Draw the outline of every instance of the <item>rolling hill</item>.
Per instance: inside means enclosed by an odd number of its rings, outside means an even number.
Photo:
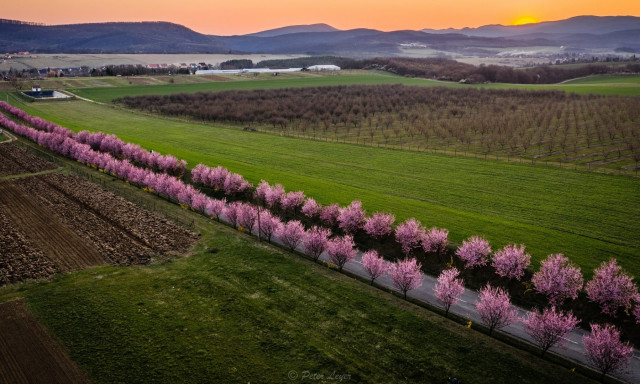
[[[253,33],[245,36],[266,37],[271,37],[289,34],[293,33],[316,32],[334,32],[339,30],[327,24],[319,23],[318,24],[304,25],[299,25],[289,26]]]
[[[440,51],[444,54],[457,54],[483,56],[494,56],[497,50],[522,47],[559,47],[583,54],[592,51],[599,50],[640,53],[640,18],[629,16],[598,17],[592,16],[580,16],[565,20],[517,26],[492,25],[475,28],[412,31],[404,30],[387,32],[371,29],[338,30],[326,24],[301,25],[284,27],[245,35],[229,36],[204,35],[191,30],[186,27],[168,22],[102,23],[47,26],[9,20],[0,20],[0,51],[7,52],[28,51],[36,53],[293,53],[315,55],[335,54],[352,57],[401,55],[405,47],[417,47]]]
[[[111,23],[99,23],[46,26],[27,23],[18,23],[5,20],[0,22],[0,51],[7,52],[29,51],[43,53],[189,53],[193,52],[204,53],[228,53],[229,49],[220,42],[216,37],[199,34],[183,26],[167,22]]]

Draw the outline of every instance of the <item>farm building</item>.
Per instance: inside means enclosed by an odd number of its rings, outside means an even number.
[[[336,71],[341,70],[341,68],[335,65],[315,65],[307,67],[307,70],[312,71]]]

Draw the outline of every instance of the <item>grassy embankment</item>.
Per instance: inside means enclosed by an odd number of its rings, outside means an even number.
[[[185,158],[192,167],[198,163],[222,165],[256,183],[263,179],[273,183],[281,183],[289,190],[301,190],[323,203],[348,204],[351,200],[360,199],[368,211],[389,211],[395,213],[398,222],[410,217],[417,217],[424,225],[448,228],[453,243],[459,243],[468,236],[476,234],[487,236],[495,250],[509,243],[524,243],[533,257],[534,267],[549,254],[562,252],[581,267],[586,277],[604,260],[615,257],[626,270],[636,276],[640,276],[640,240],[637,235],[640,228],[640,180],[636,178],[606,175],[540,166],[420,153],[314,141],[228,129],[151,117],[80,101],[64,103],[44,103],[20,104],[27,111],[75,130],[87,129],[115,133],[124,140],[138,143],[147,148]]]
[[[310,261],[258,242],[227,227],[210,222],[182,210],[183,215],[193,216],[202,240],[189,256],[144,267],[100,267],[61,275],[53,282],[21,284],[0,289],[0,301],[23,296],[37,316],[67,348],[71,356],[96,383],[185,383],[208,382],[243,383],[252,382],[281,383],[312,374],[344,378],[351,382],[383,382],[387,383],[444,382],[451,375],[473,383],[586,383],[588,379],[522,351],[515,349],[384,292],[315,264]],[[181,209],[138,190],[136,194],[163,206],[165,211]]]

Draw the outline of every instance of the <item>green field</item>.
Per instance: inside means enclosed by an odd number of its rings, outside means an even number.
[[[114,99],[125,96],[133,96],[151,94],[170,94],[183,92],[187,93],[211,91],[261,89],[292,87],[325,86],[338,85],[365,84],[390,84],[423,85],[441,85],[441,83],[423,79],[404,78],[383,73],[371,74],[360,74],[364,71],[353,71],[357,74],[353,74],[349,71],[344,74],[314,76],[288,77],[274,79],[272,75],[266,76],[248,77],[242,80],[188,84],[168,84],[152,86],[139,86],[80,88],[69,88],[70,91],[83,97],[102,102],[109,102]],[[461,85],[451,84],[455,86]]]
[[[208,222],[192,214],[203,239],[190,256],[142,267],[102,267],[61,275],[54,282],[23,284],[0,289],[0,301],[23,296],[38,317],[96,383],[287,383],[294,370],[301,382],[304,373],[347,378],[344,382],[381,383],[443,383],[452,375],[471,383],[586,383],[588,379],[527,352],[515,349],[485,335],[406,302],[397,297],[297,256],[279,250],[224,226]],[[174,210],[180,209],[147,194],[147,198]],[[219,250],[215,254],[207,251],[215,247]]]
[[[592,93],[610,95],[640,95],[640,77],[626,77],[630,82],[612,82],[606,86],[580,83],[572,84],[546,85],[488,84],[469,85],[416,78],[401,77],[382,72],[356,71],[344,71],[339,74],[327,75],[311,75],[299,77],[290,76],[283,79],[275,79],[271,76],[249,76],[240,80],[235,80],[231,77],[232,81],[187,83],[179,84],[141,85],[107,86],[97,86],[93,88],[69,87],[69,90],[83,97],[102,102],[108,102],[118,97],[154,94],[170,94],[182,92],[188,93],[210,91],[261,89],[292,87],[341,85],[358,84],[362,85],[373,84],[399,84],[420,86],[475,87],[484,88],[507,89],[533,89],[546,90],[551,89],[584,94]]]
[[[603,76],[593,76],[567,81],[562,84],[569,85],[583,84],[592,85],[590,84],[599,85],[610,85],[619,86],[623,85],[632,86],[640,86],[640,76],[627,75],[625,76],[601,75]]]
[[[75,102],[18,104],[27,111],[75,130],[89,129],[118,134],[124,140],[138,143],[147,148],[185,158],[192,167],[198,163],[222,165],[256,183],[263,179],[273,183],[281,183],[289,190],[301,190],[323,203],[348,204],[351,200],[360,199],[369,213],[376,211],[389,211],[394,213],[399,221],[415,216],[425,225],[448,228],[454,244],[471,235],[478,234],[488,237],[495,249],[511,242],[524,243],[533,256],[534,266],[549,253],[564,253],[581,266],[586,276],[604,260],[614,257],[633,275],[640,276],[640,221],[640,179],[531,165],[322,142],[214,127],[151,117],[87,102]]]

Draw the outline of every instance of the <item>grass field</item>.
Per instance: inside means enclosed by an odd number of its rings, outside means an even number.
[[[640,179],[530,165],[321,142],[186,123],[146,116],[82,101],[75,102],[18,104],[25,110],[75,130],[89,129],[118,134],[124,140],[138,143],[147,148],[185,158],[192,167],[198,163],[222,165],[256,183],[261,179],[283,184],[289,190],[301,190],[323,203],[337,202],[344,205],[355,199],[361,199],[367,211],[392,211],[399,221],[415,216],[425,225],[450,229],[452,241],[459,242],[470,235],[479,234],[486,236],[496,249],[510,242],[524,243],[532,255],[535,265],[548,254],[562,252],[582,267],[586,276],[604,260],[614,257],[633,275],[640,276],[640,239],[637,235],[640,229]]]
[[[551,89],[584,94],[623,95],[633,96],[640,95],[640,76],[597,76],[554,85],[483,84],[469,85],[425,79],[401,77],[384,72],[354,70],[327,73],[283,73],[276,79],[270,74],[260,74],[220,75],[213,79],[197,75],[120,77],[76,78],[50,78],[39,82],[44,89],[67,89],[79,95],[97,101],[108,102],[117,97],[153,94],[169,94],[183,92],[187,93],[236,89],[256,89],[353,84],[400,84],[419,86],[473,87],[503,89]],[[0,83],[0,91],[10,91],[10,84]],[[28,88],[26,83],[22,89]]]
[[[601,75],[603,76],[593,76],[567,81],[562,84],[569,85],[581,84],[594,85],[618,85],[625,84],[629,86],[640,86],[640,76],[627,75],[625,76]]]
[[[196,226],[203,235],[201,243],[191,256],[143,267],[99,267],[63,275],[51,283],[30,283],[0,289],[0,302],[17,297],[25,297],[30,308],[69,352],[71,358],[81,366],[96,383],[223,383],[282,383],[302,380],[305,374],[325,375],[325,382],[334,382],[329,377],[342,377],[344,382],[389,383],[444,383],[451,375],[470,383],[589,383],[587,379],[529,353],[517,350],[475,331],[407,303],[396,297],[301,258],[270,247],[221,225],[206,223],[204,218],[196,218]],[[216,254],[207,251],[216,247]]]
[[[71,92],[96,101],[107,102],[119,97],[152,94],[170,94],[182,92],[188,93],[210,91],[260,89],[294,87],[340,85],[358,84],[362,85],[373,84],[399,84],[420,86],[474,87],[496,89],[537,89],[541,90],[550,89],[583,94],[626,95],[640,95],[640,76],[631,76],[608,83],[604,86],[600,83],[586,83],[547,85],[487,84],[469,85],[415,78],[401,77],[382,72],[358,71],[342,71],[333,74],[325,75],[316,75],[275,79],[271,75],[254,77],[250,76],[234,81],[237,77],[231,77],[232,81],[216,82],[206,82],[178,84],[167,84],[150,86],[146,85],[131,85],[107,87],[98,86],[93,88],[72,87],[68,88]]]
[[[382,73],[376,74],[362,74],[363,71],[348,71],[344,73],[336,73],[332,75],[314,75],[302,77],[284,74],[282,78],[274,79],[272,75],[252,76],[242,77],[241,80],[192,84],[169,84],[153,86],[131,86],[106,88],[102,87],[90,88],[69,88],[70,91],[83,97],[102,102],[109,102],[116,98],[126,96],[134,96],[148,94],[170,94],[182,92],[189,93],[211,91],[261,89],[292,87],[323,86],[358,84],[396,84],[400,83],[408,85],[439,85],[440,83],[431,80],[405,78]]]

